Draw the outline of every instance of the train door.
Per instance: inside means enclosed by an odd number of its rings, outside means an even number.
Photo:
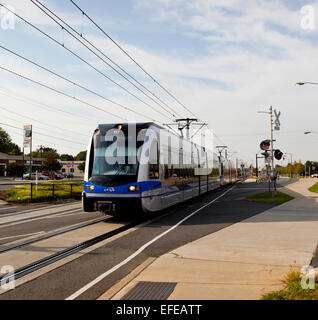
[[[183,179],[184,183],[183,194],[183,199],[184,201],[189,199],[193,197],[193,181],[194,173],[193,164],[192,149],[192,145],[189,141],[185,140],[183,140],[182,152],[183,154]]]
[[[194,169],[195,175],[194,173],[193,190],[193,196],[198,196],[200,193],[200,160],[199,151],[196,145],[193,145],[193,153]]]
[[[201,163],[200,165],[201,169],[200,182],[200,194],[208,192],[207,191],[207,176],[208,172],[207,161],[207,153],[203,150],[205,149],[201,149],[201,158],[200,156]]]
[[[164,194],[162,197],[162,202],[164,207],[168,207],[180,202],[181,202],[183,197],[180,188],[180,183],[181,175],[179,160],[179,138],[175,136],[171,135],[167,135],[167,140],[164,144],[166,145],[165,149],[166,149],[165,175],[164,180],[162,183],[165,189]]]

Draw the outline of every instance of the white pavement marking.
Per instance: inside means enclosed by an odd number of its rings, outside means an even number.
[[[61,207],[64,207],[76,204],[79,204],[81,207],[81,203],[73,202],[74,203],[69,203],[57,205],[40,206],[33,208],[26,209],[22,211],[13,212],[5,214],[1,214],[0,216],[0,220],[2,218],[10,217],[8,216],[20,215],[32,212],[44,210],[53,209]],[[6,209],[17,208],[19,207],[15,207],[7,206]],[[6,210],[3,209],[3,210],[0,209],[1,212]]]
[[[44,233],[44,231],[40,231],[38,232],[26,234],[23,234],[12,236],[0,238],[0,240],[5,240],[18,237],[23,237],[39,234]]]
[[[130,261],[138,255],[146,248],[159,239],[174,229],[194,215],[206,207],[210,205],[215,202],[226,194],[234,188],[236,186],[234,186],[213,200],[203,206],[190,214],[184,218],[172,227],[167,230],[153,239],[142,246],[134,253],[128,257],[123,261],[104,273],[99,276],[95,279],[68,297],[64,300],[73,300],[92,287],[109,275]]]

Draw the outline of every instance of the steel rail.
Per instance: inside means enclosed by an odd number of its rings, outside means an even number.
[[[69,209],[52,213],[42,215],[26,218],[21,219],[2,223],[0,223],[0,227],[8,226],[17,223],[29,221],[35,220],[39,218],[43,218],[48,216],[52,216],[60,214],[68,213],[72,213],[79,212],[83,209],[79,208],[72,208],[70,209]]]
[[[15,270],[14,275],[10,272],[0,277],[0,283],[8,283],[23,277],[27,275],[45,267],[63,259],[67,257],[90,247],[96,244],[123,232],[134,227],[141,222],[136,221],[101,235],[94,238],[68,248],[54,254],[50,256],[39,260],[25,266],[19,268]]]
[[[55,236],[70,232],[76,230],[92,225],[109,220],[112,217],[108,217],[106,218],[104,217],[97,220],[87,222],[76,226],[70,227],[60,230],[46,234],[42,236],[27,240],[27,241],[22,242],[7,246],[8,247],[0,248],[0,254],[6,252],[10,251],[14,249],[23,247],[27,245],[51,238]],[[19,237],[18,235],[17,238]]]

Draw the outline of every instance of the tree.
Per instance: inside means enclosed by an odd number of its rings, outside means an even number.
[[[85,170],[85,164],[87,163],[83,162],[78,165],[78,169],[84,172]]]
[[[49,153],[54,153],[59,159],[59,154],[58,154],[56,149],[51,148],[49,147],[41,146],[31,153],[32,158],[46,158],[46,155]],[[28,157],[29,155],[30,154],[26,155]]]
[[[11,151],[8,152],[9,155],[21,155],[22,153],[20,147],[14,143],[11,143]]]
[[[293,173],[295,173],[299,175],[304,175],[305,171],[305,167],[300,161],[295,163],[294,162],[293,169]]]
[[[60,170],[62,167],[62,166],[58,161],[58,156],[56,153],[52,152],[48,152],[47,154],[46,152],[46,157],[41,167],[42,170],[51,172]]]
[[[0,152],[1,152],[13,155],[18,155],[22,154],[20,147],[14,143],[12,141],[9,135],[6,131],[1,128],[0,129]]]
[[[9,163],[6,168],[6,169],[8,176],[10,176],[16,178],[18,176],[22,176],[27,170],[26,166],[22,164],[13,163]]]
[[[296,162],[296,161],[292,164],[290,163],[286,166],[281,168],[281,173],[285,175],[291,175],[292,173],[293,177],[295,174],[300,175],[304,175],[305,173],[305,166],[300,162],[302,161]]]
[[[60,159],[63,161],[74,161],[74,156],[67,154],[61,154]]]
[[[75,157],[75,160],[78,161],[85,161],[86,159],[86,157],[87,151],[83,151],[79,152]]]
[[[11,139],[9,135],[1,128],[0,129],[0,152],[7,153],[10,151],[11,151],[10,145],[11,143]]]

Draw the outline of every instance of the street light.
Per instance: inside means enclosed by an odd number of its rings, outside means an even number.
[[[318,134],[317,132],[307,131],[309,132],[304,132],[305,135],[313,133],[311,134]]]
[[[297,82],[296,85],[298,86],[302,86],[306,84],[318,85],[318,83],[314,82]]]

